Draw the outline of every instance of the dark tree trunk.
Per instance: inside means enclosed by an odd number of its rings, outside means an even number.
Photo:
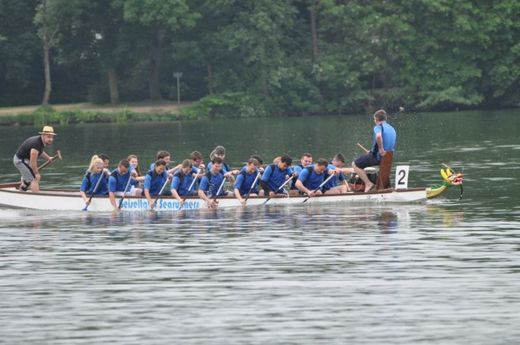
[[[209,95],[213,95],[214,92],[213,87],[213,74],[212,65],[209,63],[207,63],[207,69],[208,77],[207,75],[208,81],[208,87]]]
[[[44,70],[45,84],[43,97],[42,101],[42,105],[48,105],[49,103],[51,93],[52,89],[51,77],[50,66],[50,48],[51,48],[48,36],[47,34],[44,34],[43,41],[43,56]]]
[[[314,62],[317,59],[319,55],[318,40],[316,22],[316,17],[319,5],[319,0],[318,0],[309,8],[310,16],[311,35],[312,39],[312,57]]]
[[[151,100],[161,100],[162,98],[160,87],[160,70],[162,50],[162,33],[158,29],[154,38],[150,53],[150,57],[148,69],[148,74],[149,92]]]
[[[111,66],[108,70],[108,80],[110,96],[110,100],[111,104],[118,104],[119,102],[118,80],[118,75],[116,70],[112,67]]]

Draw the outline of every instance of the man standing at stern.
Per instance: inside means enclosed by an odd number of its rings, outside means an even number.
[[[21,181],[20,190],[26,191],[29,189],[33,192],[39,192],[39,185],[41,178],[37,163],[37,159],[41,156],[50,162],[52,158],[47,153],[43,151],[44,147],[53,144],[55,134],[52,126],[44,126],[42,131],[38,133],[41,135],[31,137],[27,139],[21,144],[13,158],[13,163],[20,172],[21,174]]]

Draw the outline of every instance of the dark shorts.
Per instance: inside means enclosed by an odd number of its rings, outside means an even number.
[[[372,153],[368,153],[368,154],[358,157],[354,162],[357,167],[363,169],[367,167],[380,165],[380,163]]]

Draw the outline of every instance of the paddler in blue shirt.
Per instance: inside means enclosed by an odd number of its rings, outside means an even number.
[[[391,125],[387,123],[387,113],[382,109],[375,112],[373,116],[375,125],[373,129],[373,143],[370,151],[356,159],[352,164],[354,170],[363,181],[365,184],[365,192],[371,191],[376,186],[369,179],[363,169],[370,166],[376,166],[380,164],[381,158],[387,154],[393,155],[395,148],[397,135],[395,130]]]
[[[109,172],[108,170],[104,169],[104,165],[103,160],[96,155],[91,158],[90,166],[83,178],[82,183],[80,189],[80,194],[84,200],[87,205],[89,204],[89,197],[92,195],[108,195],[108,185],[107,187],[108,180],[107,176]]]
[[[207,204],[208,208],[216,208],[219,202],[215,200],[215,197],[220,196],[225,196],[229,194],[224,190],[223,185],[225,178],[222,166],[224,164],[220,158],[215,157],[211,163],[211,168],[202,178],[200,182],[198,193],[199,197],[204,200]]]
[[[277,162],[266,167],[263,175],[260,182],[262,187],[265,191],[265,195],[272,196],[276,194],[285,194],[285,189],[279,188],[287,182],[287,178],[293,176],[293,172],[290,166],[292,163],[292,158],[287,155],[282,155]]]
[[[187,159],[182,162],[181,167],[178,171],[174,173],[172,180],[171,187],[171,193],[182,205],[184,201],[182,197],[196,195],[197,186],[193,182],[197,177],[197,173],[200,169],[193,170],[193,166],[191,160]]]
[[[260,173],[258,169],[259,167],[259,163],[257,159],[253,158],[249,158],[246,166],[242,168],[240,172],[237,176],[234,187],[234,194],[237,199],[241,202],[244,206],[246,202],[244,196],[257,196],[258,192],[257,187],[259,183],[259,178],[257,178]]]
[[[158,196],[166,182],[172,175],[167,172],[166,167],[166,162],[161,159],[154,163],[154,170],[148,172],[145,176],[144,185],[144,189],[143,193],[147,200],[151,209],[153,209],[155,205],[152,196]],[[171,191],[166,188],[162,191],[162,195],[171,195]]]
[[[353,173],[353,168],[345,168],[345,158],[340,152],[334,156],[332,160],[329,164],[327,168],[330,171],[337,171],[335,175],[323,186],[323,190],[325,194],[337,194],[346,193],[348,190],[348,186],[346,182],[345,174],[349,174]]]
[[[327,169],[328,165],[328,161],[326,159],[320,158],[317,163],[302,170],[295,185],[302,194],[305,194],[310,197],[317,195],[323,194],[322,190],[318,189],[328,176],[330,174],[334,174],[336,171]]]
[[[210,153],[210,158],[211,162],[208,163],[207,168],[209,172],[211,170],[212,162],[215,158],[219,158],[222,162],[222,170],[226,178],[230,179],[233,183],[234,179],[234,175],[237,175],[239,172],[239,170],[233,170],[224,162],[226,155],[226,151],[224,147],[219,145],[220,146],[216,146],[214,150]]]
[[[291,195],[296,194],[298,194],[298,191],[295,185],[295,184],[300,173],[303,169],[311,165],[312,165],[313,160],[312,159],[312,154],[310,153],[303,153],[300,158],[300,163],[292,167],[292,169],[294,174],[293,181],[291,184],[291,192],[296,190],[296,193],[291,193]]]
[[[135,177],[137,177],[137,172],[133,171],[132,173],[130,170],[130,164],[128,160],[124,159],[119,162],[118,166],[110,175],[108,182],[108,189],[109,199],[112,205],[114,210],[119,210],[115,197],[118,196],[130,196],[141,195],[141,189],[135,187],[138,183]]]

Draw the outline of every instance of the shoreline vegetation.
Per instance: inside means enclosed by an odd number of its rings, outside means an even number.
[[[223,95],[207,96],[196,102],[177,102],[168,100],[122,103],[117,105],[107,104],[79,103],[63,104],[43,106],[39,105],[4,107],[0,107],[0,126],[31,126],[40,127],[46,125],[70,125],[96,123],[123,123],[179,121],[224,118],[292,117],[305,115],[309,116],[316,115],[343,115],[354,114],[347,112],[343,113],[319,112],[308,114],[286,113],[282,114],[257,98],[237,93],[228,93]],[[389,106],[383,108],[395,113],[406,111],[416,112],[418,109],[408,109]],[[483,110],[487,108],[458,108],[453,111]],[[378,109],[367,108],[365,112],[369,114]],[[500,109],[509,109],[517,107],[504,107]],[[435,112],[435,110],[423,110],[430,112]]]
[[[160,121],[169,121],[198,118],[183,113],[183,109],[190,107],[191,102],[184,102],[179,105],[175,102],[169,101],[161,101],[159,102],[144,102],[126,103],[117,105],[105,104],[78,103],[43,106],[38,105],[28,106],[0,107],[0,126],[23,125],[35,126],[50,125],[67,125],[91,123],[116,123],[137,122]]]

